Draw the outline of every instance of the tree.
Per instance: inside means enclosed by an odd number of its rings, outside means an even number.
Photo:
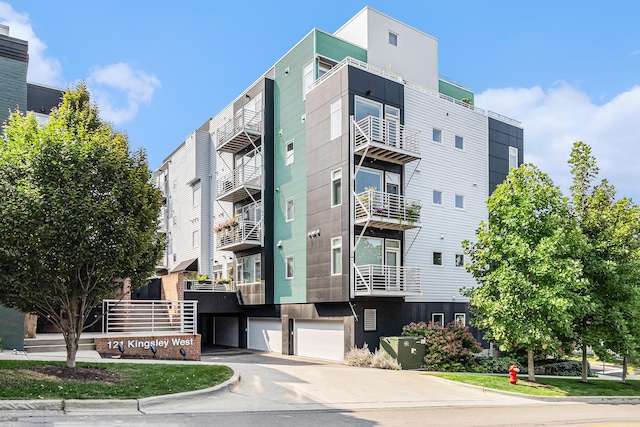
[[[156,233],[161,195],[151,182],[146,156],[143,150],[130,152],[127,137],[101,120],[84,84],[65,92],[61,105],[52,112],[47,124],[40,126],[34,116],[14,112],[4,128],[4,139],[0,141],[0,303],[46,317],[62,331],[66,345],[68,367],[74,367],[79,338],[88,318],[89,312],[103,300],[122,294],[124,280],[129,278],[133,289],[141,285],[152,274],[164,248],[164,242]]]
[[[517,169],[512,169],[505,181],[498,186],[487,202],[489,219],[481,223],[476,233],[476,242],[465,241],[463,245],[470,260],[466,268],[477,279],[478,287],[464,290],[465,295],[469,297],[473,324],[484,331],[486,339],[497,343],[502,351],[520,347],[527,350],[529,379],[535,381],[533,352],[554,353],[571,342],[573,321],[583,310],[584,300],[577,298],[583,285],[581,278],[581,264],[577,258],[584,244],[582,236],[574,221],[569,214],[568,202],[549,177],[534,166],[526,164]]]
[[[615,200],[616,195],[615,188],[605,180],[594,184],[599,172],[591,147],[583,142],[575,142],[569,160],[573,176],[572,195],[572,209],[587,242],[587,250],[583,252],[581,259],[585,281],[585,295],[589,296],[588,310],[576,322],[576,342],[582,351],[582,382],[588,382],[587,346],[591,346],[596,354],[605,360],[610,350],[623,355],[623,382],[625,381],[627,357],[637,350],[640,337],[640,298],[638,286],[640,271],[639,249],[640,209],[628,199]]]

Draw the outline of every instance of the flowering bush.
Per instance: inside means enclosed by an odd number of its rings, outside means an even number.
[[[373,354],[370,367],[381,369],[398,370],[402,370],[401,366],[396,359],[392,358],[388,353],[382,350],[378,349]]]
[[[234,217],[223,222],[214,227],[213,230],[216,234],[226,229],[229,229],[237,226],[238,222],[236,218]]]
[[[450,323],[444,327],[436,323],[430,323],[420,322],[418,323],[412,323],[403,327],[402,335],[415,336],[424,336],[426,344],[425,368],[428,370],[457,372],[462,371],[477,371],[476,361],[473,354],[481,352],[482,348],[469,331],[467,327],[457,322]]]
[[[369,367],[371,363],[373,356],[371,352],[368,348],[367,342],[361,349],[353,348],[345,354],[345,360],[346,364],[350,366]]]

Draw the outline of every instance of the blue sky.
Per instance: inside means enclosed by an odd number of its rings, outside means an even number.
[[[619,196],[626,195],[640,201],[640,77],[640,2],[615,0],[606,3],[586,0],[520,2],[486,0],[434,1],[328,0],[320,3],[293,1],[251,1],[237,2],[185,1],[180,3],[112,0],[108,2],[0,0],[0,23],[11,26],[10,35],[30,41],[29,81],[63,88],[83,78],[87,82],[104,116],[129,135],[131,146],[146,148],[153,169],[192,131],[232,101],[314,27],[332,33],[367,5],[439,39],[439,72],[474,89],[477,105],[521,121],[525,129],[525,160],[537,164],[567,191],[571,180],[566,162],[573,140],[583,140],[592,145],[603,176],[616,186]]]

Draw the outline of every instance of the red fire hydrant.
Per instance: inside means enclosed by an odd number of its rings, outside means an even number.
[[[519,373],[519,369],[516,365],[512,365],[509,369],[510,381],[511,384],[515,385],[517,382],[517,373]]]

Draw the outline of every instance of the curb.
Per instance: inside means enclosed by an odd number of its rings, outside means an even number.
[[[144,412],[143,409],[170,402],[174,403],[178,399],[210,396],[225,391],[230,391],[239,384],[241,378],[239,374],[234,371],[233,375],[229,380],[210,388],[179,393],[154,396],[138,399],[75,399],[63,400],[59,399],[55,400],[0,400],[0,411],[7,410],[62,411],[66,413],[73,412],[113,411],[114,410],[132,412]]]

